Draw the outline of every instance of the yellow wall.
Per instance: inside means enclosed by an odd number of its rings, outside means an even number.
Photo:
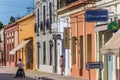
[[[34,30],[35,18],[34,14],[31,14],[27,16],[21,19],[20,19],[17,21],[19,25],[19,44],[25,39],[31,37],[33,37],[33,68],[35,71],[36,63],[36,55],[35,42],[35,37]],[[25,65],[26,67],[25,51],[23,54],[23,62]]]

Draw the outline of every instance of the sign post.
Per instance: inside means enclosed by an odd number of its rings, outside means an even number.
[[[100,80],[102,80],[102,75],[101,71],[103,68],[103,62],[101,61],[99,62],[89,62],[86,64],[86,68],[89,72],[89,80],[91,80],[90,71],[90,69],[100,69]]]

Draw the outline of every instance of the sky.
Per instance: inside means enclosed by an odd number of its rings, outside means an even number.
[[[0,0],[0,21],[5,25],[7,25],[9,23],[11,15],[12,16],[16,17],[14,18],[20,17],[24,17],[22,16],[28,15],[28,10],[27,9],[28,7],[32,7],[33,9],[34,3],[33,5],[34,0]]]

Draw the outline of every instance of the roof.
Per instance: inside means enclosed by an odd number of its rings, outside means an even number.
[[[17,20],[17,22],[19,22],[31,17],[32,16],[34,16],[34,13],[32,13],[22,18]]]

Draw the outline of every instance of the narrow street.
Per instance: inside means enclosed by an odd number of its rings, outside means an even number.
[[[14,78],[15,74],[15,69],[14,71],[12,67],[12,69],[9,67],[0,67],[0,80],[36,80],[32,78],[26,76],[26,78]],[[13,70],[13,71],[12,72],[12,70]]]
[[[0,80],[88,80],[86,79],[77,78],[68,76],[63,76],[56,74],[52,73],[48,73],[37,71],[25,70],[26,77],[24,78],[14,78],[17,68],[4,66],[0,66]]]

